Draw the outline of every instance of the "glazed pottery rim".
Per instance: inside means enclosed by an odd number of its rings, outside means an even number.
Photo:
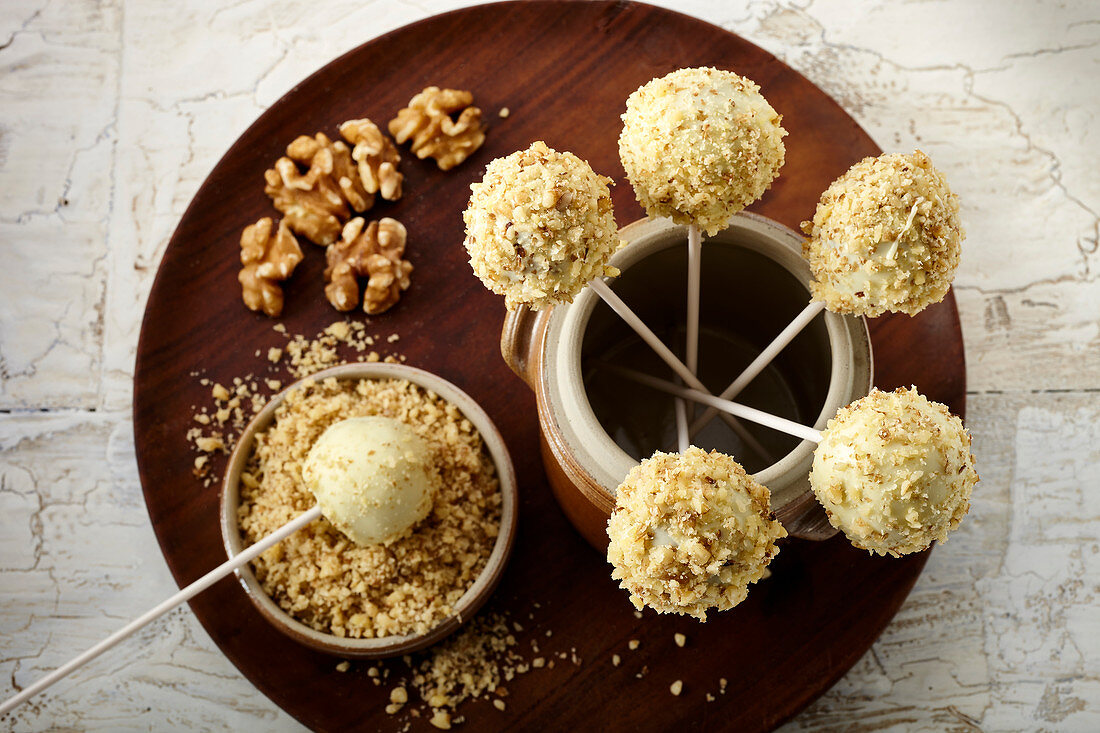
[[[581,378],[580,355],[586,328],[600,298],[590,289],[586,289],[569,305],[556,307],[549,313],[544,348],[539,355],[539,369],[545,374],[539,387],[546,399],[547,411],[570,450],[580,456],[561,424],[599,426],[584,433],[591,453],[600,452],[606,459],[595,466],[603,478],[577,458],[605,500],[614,505],[614,489],[632,466],[638,464],[602,428],[590,404]],[[873,382],[873,365],[866,319],[841,316],[825,310],[824,317],[830,350],[830,378],[825,398],[812,426],[822,430],[839,408],[849,402],[843,398],[849,394],[861,396],[868,392]],[[622,237],[630,242],[612,257],[611,264],[623,271],[651,255],[684,244],[687,229],[668,220],[646,218],[634,222],[619,230]],[[793,502],[806,492],[783,491],[800,479],[793,471],[812,458],[814,442],[803,440],[779,459],[754,474],[754,478],[770,488],[774,497],[781,494],[784,501],[772,505],[773,512]],[[801,251],[802,236],[768,217],[741,211],[715,239],[720,239],[739,229],[767,240],[771,248]],[[572,348],[568,373],[568,386],[578,397],[569,404],[551,388],[545,375],[557,371],[566,358],[561,351]],[[799,273],[773,253],[756,247],[750,247],[768,258],[797,280],[805,290],[806,303],[810,302],[808,265]],[[666,238],[671,231],[683,234],[674,240],[637,247],[633,240],[641,237]],[[557,390],[563,394],[567,385],[558,383]],[[572,427],[572,435],[579,436],[578,428]],[[866,371],[866,380],[858,379]],[[796,261],[805,263],[799,254]]]
[[[489,416],[475,400],[455,385],[437,374],[403,364],[373,363],[351,363],[328,368],[298,380],[274,396],[246,426],[229,458],[220,496],[220,521],[223,544],[229,558],[244,550],[236,518],[239,501],[239,477],[252,452],[256,434],[273,424],[275,411],[289,392],[307,383],[332,378],[343,380],[392,379],[406,380],[436,394],[459,409],[480,434],[496,469],[502,497],[499,531],[485,566],[475,580],[454,605],[453,612],[424,633],[367,638],[349,638],[315,630],[284,611],[261,587],[248,564],[234,572],[251,602],[264,618],[282,633],[311,648],[331,654],[361,658],[383,658],[412,652],[436,643],[455,631],[478,611],[497,586],[513,547],[518,515],[518,494],[515,470],[504,440]]]

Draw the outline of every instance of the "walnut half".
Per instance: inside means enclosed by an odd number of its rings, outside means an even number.
[[[402,144],[411,139],[411,150],[420,159],[432,156],[441,170],[448,170],[461,163],[481,146],[485,138],[485,127],[481,121],[481,109],[472,106],[473,98],[472,92],[431,86],[426,88],[411,99],[407,107],[399,111],[394,119],[389,122],[389,130],[398,143]]]
[[[401,293],[410,286],[411,263],[402,259],[407,239],[407,231],[401,223],[389,217],[371,223],[364,228],[365,220],[357,216],[345,225],[340,241],[330,245],[326,251],[326,298],[338,311],[350,311],[359,304],[358,278],[366,275],[369,279],[363,295],[364,309],[367,314],[383,313],[399,301]]]
[[[365,189],[347,146],[342,140],[334,142],[321,132],[313,137],[299,136],[287,148],[287,156],[276,161],[274,168],[265,172],[265,190],[292,230],[317,244],[324,245],[334,242],[340,234],[342,222],[350,216],[352,211],[363,212],[374,204],[374,195]],[[307,168],[305,174],[300,171],[299,166]]]
[[[360,178],[366,191],[372,194],[380,193],[385,200],[396,201],[402,196],[403,175],[396,169],[400,161],[400,156],[395,145],[371,120],[363,118],[344,122],[339,128],[342,136],[353,146],[351,156],[358,166]]]
[[[244,229],[240,242],[241,249],[240,258],[243,267],[238,276],[242,289],[242,298],[246,306],[253,311],[261,310],[269,316],[274,317],[281,315],[284,303],[283,292],[278,283],[288,279],[303,256],[302,252],[285,219],[280,222],[276,233],[272,236],[273,220],[265,217]]]

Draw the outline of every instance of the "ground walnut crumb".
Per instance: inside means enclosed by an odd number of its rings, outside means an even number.
[[[405,380],[329,380],[307,383],[291,392],[277,410],[274,425],[256,438],[256,448],[245,470],[256,480],[243,481],[238,519],[244,541],[251,545],[315,503],[301,478],[301,468],[311,446],[330,424],[349,417],[379,415],[401,420],[438,448],[443,481],[431,513],[407,536],[386,545],[356,546],[322,518],[258,557],[251,565],[262,588],[287,612],[312,628],[343,637],[363,638],[425,632],[447,616],[484,567],[498,535],[501,511],[501,492],[495,468],[478,432],[455,406]]]

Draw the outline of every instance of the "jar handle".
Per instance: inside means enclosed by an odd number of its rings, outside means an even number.
[[[507,312],[502,328],[500,346],[502,356],[510,369],[533,389],[536,383],[536,366],[533,351],[535,345],[534,332],[538,313],[521,304],[515,309]]]

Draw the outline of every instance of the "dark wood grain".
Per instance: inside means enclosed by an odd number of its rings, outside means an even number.
[[[575,650],[584,663],[534,671],[511,682],[506,713],[480,701],[462,707],[469,730],[769,729],[791,716],[829,687],[865,652],[903,601],[926,561],[927,553],[900,560],[872,558],[838,539],[822,543],[788,542],[773,565],[774,578],[760,584],[741,606],[702,625],[688,619],[633,615],[625,595],[611,582],[605,562],[573,531],[551,497],[540,461],[534,396],[508,369],[497,350],[504,305],[473,277],[464,256],[460,212],[485,163],[543,138],[553,147],[572,150],[618,181],[613,196],[620,225],[642,216],[618,160],[616,142],[625,97],[643,82],[681,66],[712,65],[733,69],[758,81],[789,129],[785,173],[754,209],[794,227],[811,215],[819,192],[854,161],[880,150],[827,95],[767,53],[726,31],[673,12],[636,4],[539,2],[476,7],[438,16],[385,35],[339,58],[294,88],[240,137],[200,189],[169,243],[148,302],[135,368],[134,425],[139,469],[151,520],[169,566],[182,586],[224,559],[219,536],[217,489],[202,487],[191,475],[193,457],[184,438],[194,405],[207,404],[210,391],[190,375],[195,369],[220,382],[260,369],[255,351],[282,343],[268,319],[244,311],[236,282],[238,239],[242,227],[273,212],[262,190],[262,173],[298,133],[335,132],[340,121],[365,115],[383,124],[421,87],[431,84],[472,89],[491,126],[486,144],[468,163],[446,174],[405,154],[406,196],[396,204],[382,203],[369,216],[394,216],[407,224],[414,285],[394,310],[370,321],[375,332],[399,332],[409,363],[439,373],[479,400],[506,438],[520,482],[520,527],[512,562],[487,611],[509,612],[526,626],[519,643],[538,637],[545,652]],[[371,686],[362,666],[339,674],[334,659],[299,646],[267,626],[234,580],[226,579],[193,601],[193,611],[228,658],[271,699],[311,728],[330,730],[399,728],[407,717],[384,714],[385,688]],[[961,414],[965,392],[961,334],[952,298],[918,316],[876,319],[871,326],[879,385],[913,384]],[[321,296],[322,250],[307,244],[306,259],[287,288],[286,325],[291,332],[313,334],[336,318]],[[729,680],[728,692],[707,703],[722,676]],[[667,690],[676,678],[684,681],[684,694],[674,699]],[[687,648],[674,646],[675,631],[689,636]],[[639,651],[627,652],[627,639],[641,639]],[[512,111],[506,120],[495,115],[505,105]]]

